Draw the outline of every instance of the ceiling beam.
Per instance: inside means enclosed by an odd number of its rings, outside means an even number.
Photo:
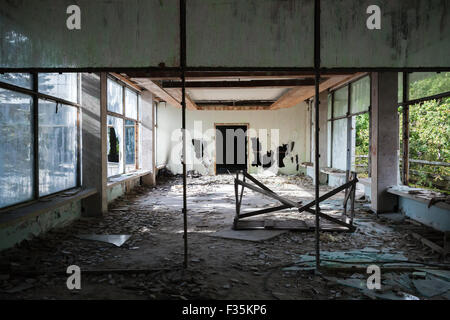
[[[277,101],[273,103],[270,109],[273,110],[284,108],[288,108],[298,104],[314,96],[315,94],[315,86],[311,87],[297,87],[290,90],[280,97]],[[355,73],[357,74],[345,75],[340,75],[332,76],[327,80],[323,81],[319,86],[319,92],[322,92],[332,87],[338,86],[340,84],[350,80],[361,76],[361,73]]]
[[[157,83],[149,79],[143,78],[131,78],[130,80],[134,82],[141,87],[146,89],[164,101],[174,106],[175,107],[182,108],[181,101],[181,90],[175,92],[175,95],[165,90]],[[196,106],[186,94],[186,108],[192,110],[196,110]]]
[[[253,110],[270,110],[270,106],[264,105],[246,105],[240,106],[220,105],[200,105],[202,106],[198,106],[198,110],[206,111],[210,110],[219,111],[234,111]]]
[[[314,71],[186,71],[185,75],[187,80],[203,79],[207,80],[216,79],[214,80],[238,79],[256,79],[260,78],[275,79],[285,79],[314,78]],[[177,70],[152,70],[150,71],[130,71],[125,74],[131,78],[149,78],[153,80],[181,80],[181,72]],[[354,72],[343,72],[337,73],[330,71],[327,72],[327,76],[341,74],[351,74]]]
[[[249,88],[253,87],[268,88],[288,88],[298,86],[314,86],[315,82],[311,77],[307,79],[301,79],[279,80],[255,80],[233,81],[189,81],[185,83],[185,88]],[[162,81],[162,88],[182,88],[182,81]]]
[[[122,81],[123,82],[127,84],[131,87],[140,92],[142,91],[142,88],[134,83],[135,82],[129,81],[131,80],[126,77],[121,75],[122,74],[114,73],[110,73],[110,75],[111,75],[117,79]]]
[[[245,106],[263,106],[268,107],[272,105],[275,101],[273,100],[240,100],[232,101],[220,100],[216,101],[200,100],[201,101],[196,101],[198,107],[209,106],[236,106],[240,107]]]
[[[173,97],[181,103],[182,97],[182,89],[174,88],[170,88],[166,89],[163,89],[167,92]],[[189,110],[197,110],[197,106],[196,104],[190,97],[186,92],[185,94],[186,104],[186,108]]]

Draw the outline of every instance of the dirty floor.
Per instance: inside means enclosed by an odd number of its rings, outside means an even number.
[[[54,230],[42,236],[22,243],[18,246],[0,253],[0,299],[368,299],[372,298],[357,288],[332,281],[338,279],[358,279],[363,282],[368,275],[364,273],[317,273],[307,268],[291,268],[301,255],[314,254],[314,233],[286,231],[275,237],[264,241],[235,240],[217,237],[215,232],[229,232],[235,213],[234,187],[232,177],[224,175],[214,177],[206,176],[188,178],[188,217],[189,269],[182,269],[183,256],[182,181],[180,177],[162,177],[155,188],[140,188],[113,203],[103,218],[83,218],[66,227]],[[370,250],[402,254],[409,260],[449,266],[447,262],[412,237],[404,227],[405,221],[378,218],[368,210],[368,204],[359,191],[357,195],[355,224],[358,228],[354,233],[321,232],[321,251]],[[256,176],[260,181],[279,194],[293,200],[310,201],[314,199],[314,189],[310,178],[300,176]],[[271,199],[246,189],[243,198],[242,211],[255,210],[278,204]],[[119,247],[106,242],[78,239],[80,234],[126,234],[132,236]],[[65,270],[70,264],[81,267],[81,290],[67,290]],[[315,219],[311,214],[299,215],[294,209],[287,210],[266,216],[276,220]],[[337,215],[344,196],[343,191],[320,205],[327,213]],[[402,291],[421,299],[448,299],[449,291],[430,297],[422,296],[415,290],[402,289]],[[382,279],[410,276],[409,272],[382,274]],[[333,189],[322,185],[321,194]],[[399,289],[393,288],[394,295]]]

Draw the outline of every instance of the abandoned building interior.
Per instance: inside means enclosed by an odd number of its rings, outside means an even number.
[[[341,69],[318,70],[303,68],[265,69],[264,51],[256,67],[250,58],[257,53],[232,56],[231,51],[211,57],[209,50],[201,51],[189,63],[214,67],[174,70],[170,68],[107,68],[70,70],[60,63],[42,69],[18,65],[9,69],[11,57],[1,57],[0,94],[0,299],[386,299],[395,300],[450,299],[450,80],[450,69]],[[382,290],[366,289],[367,265],[382,265]],[[68,290],[66,268],[72,264],[81,267],[83,290]],[[232,0],[222,15],[210,14],[203,23],[228,18],[242,4]],[[191,9],[187,13],[191,21],[205,13]],[[225,56],[230,68],[215,68]],[[200,24],[183,32],[200,32]],[[201,1],[186,1],[201,10]],[[305,15],[298,5],[289,10]],[[213,34],[205,37],[216,46]],[[314,1],[302,1],[312,8]],[[165,51],[165,44],[156,50]]]

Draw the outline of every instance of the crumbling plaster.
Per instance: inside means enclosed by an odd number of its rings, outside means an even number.
[[[246,124],[248,128],[247,136],[248,140],[248,169],[250,173],[271,172],[275,174],[295,174],[304,171],[300,164],[309,160],[309,142],[310,138],[309,113],[307,104],[303,102],[291,108],[276,110],[215,111],[193,110],[186,110],[187,144],[187,170],[194,170],[200,174],[209,175],[215,175],[215,124]],[[181,109],[161,102],[158,107],[157,142],[157,166],[164,166],[174,174],[182,174],[181,157],[182,153],[181,142]],[[287,151],[281,166],[277,161],[269,168],[263,168],[263,166],[252,166],[256,162],[252,146],[253,138],[258,138],[261,143],[261,154],[265,154],[271,150],[275,152],[279,146],[287,145]],[[205,143],[204,155],[202,159],[196,159],[195,149],[191,139],[200,139]]]

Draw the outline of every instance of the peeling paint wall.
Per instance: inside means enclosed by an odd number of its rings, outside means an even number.
[[[215,157],[216,151],[215,124],[248,124],[248,142],[248,169],[250,173],[261,173],[268,170],[276,174],[294,174],[305,171],[300,164],[309,160],[309,146],[310,132],[308,107],[306,103],[301,103],[293,107],[287,109],[256,111],[251,110],[241,111],[209,111],[187,110],[186,114],[187,140],[187,170],[194,170],[201,174],[215,175]],[[181,156],[182,152],[181,135],[181,109],[168,105],[158,109],[158,122],[157,165],[164,165],[173,173],[182,174]],[[192,138],[204,144],[202,159],[196,157],[195,146],[192,142]],[[260,142],[259,152],[262,156],[259,166],[254,150],[256,141]],[[275,160],[270,167],[263,165],[262,161],[268,157]],[[281,154],[282,163],[277,160]]]
[[[115,184],[109,185],[107,188],[107,198],[108,204],[113,202],[113,201],[129,192],[136,187],[141,185],[141,181],[140,177],[136,177],[136,178],[131,179]]]
[[[29,239],[44,233],[54,228],[64,227],[73,221],[81,217],[81,201],[79,200],[65,205],[59,208],[37,215],[31,215],[16,222],[5,225],[0,225],[0,250],[12,247],[24,240]]]

